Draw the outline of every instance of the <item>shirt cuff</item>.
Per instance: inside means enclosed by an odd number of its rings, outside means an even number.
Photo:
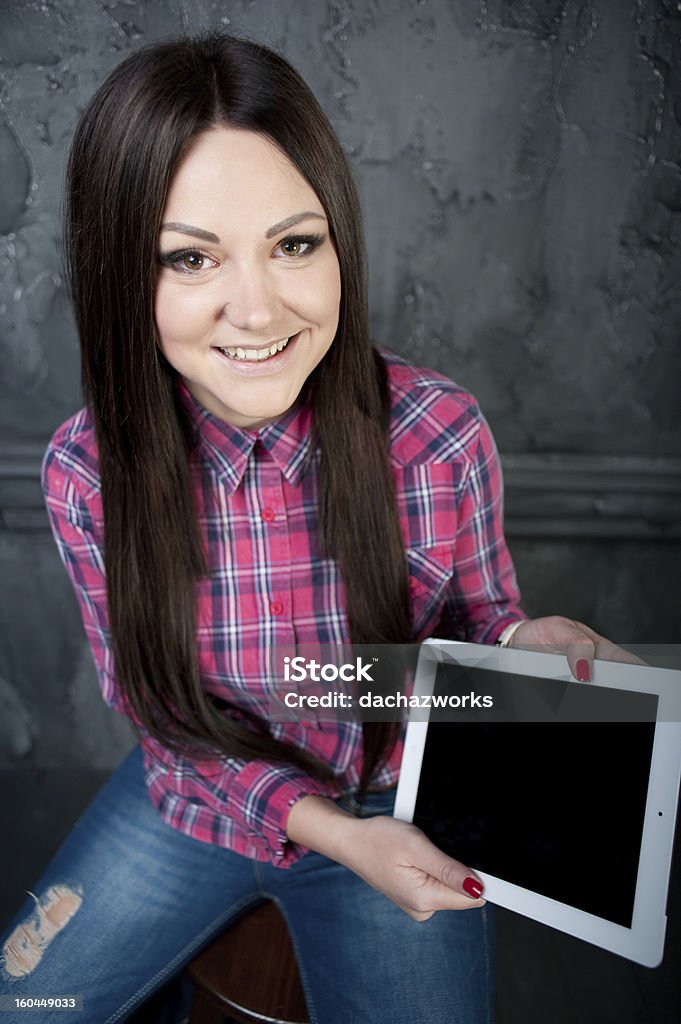
[[[289,839],[286,830],[287,819],[293,805],[304,796],[315,795],[333,799],[339,795],[335,784],[321,782],[298,770],[279,766],[264,766],[262,762],[253,761],[247,764],[238,774],[238,788],[242,795],[249,842],[266,853],[275,866],[284,868],[289,867],[308,852],[308,848]]]
[[[473,642],[492,645],[498,644],[500,638],[512,628],[513,632],[522,622],[527,621],[527,617],[520,610],[520,614],[514,613],[502,616],[486,626],[486,627],[478,636],[474,638]],[[507,644],[510,636],[506,638]]]

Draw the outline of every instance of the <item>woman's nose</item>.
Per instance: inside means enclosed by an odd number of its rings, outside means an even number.
[[[240,330],[255,332],[263,331],[276,322],[280,308],[280,302],[272,283],[265,271],[251,269],[238,273],[230,274],[230,279],[223,297],[224,301],[223,314],[232,326]]]

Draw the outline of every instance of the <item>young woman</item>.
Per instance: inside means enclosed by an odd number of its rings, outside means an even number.
[[[492,436],[472,397],[449,380],[370,346],[360,212],[349,168],[332,130],[306,85],[281,57],[256,44],[215,35],[149,47],[130,56],[103,84],[80,118],[70,157],[66,229],[72,289],[81,341],[86,407],[55,432],[45,457],[43,483],[55,537],[78,596],[105,699],[134,722],[141,741],[78,823],[4,938],[0,991],[17,995],[82,994],[88,1024],[122,1021],[233,918],[264,897],[280,903],[298,954],[312,1021],[479,1022],[492,1020],[492,940],[480,882],[472,871],[438,851],[418,829],[389,817],[402,747],[391,724],[273,722],[268,716],[268,675],[272,650],[309,643],[404,643],[436,634],[486,643],[549,644],[566,651],[574,673],[586,679],[601,636],[560,616],[530,621],[520,612],[513,567],[503,538],[500,470]],[[65,1017],[42,1010],[41,1022]]]

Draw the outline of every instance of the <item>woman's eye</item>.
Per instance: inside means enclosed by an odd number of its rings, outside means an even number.
[[[287,240],[282,243],[281,246],[286,255],[295,256],[300,255],[303,250],[305,244],[297,240]]]
[[[277,248],[284,256],[294,258],[301,258],[309,255],[323,242],[323,237],[319,235],[307,235],[303,236],[291,236],[284,239],[280,242]]]
[[[188,253],[179,260],[177,265],[181,266],[182,269],[191,271],[202,269],[204,264],[204,257],[199,253]]]
[[[203,270],[209,269],[217,265],[216,261],[197,250],[182,250],[166,254],[160,255],[160,261],[162,265],[170,267],[180,273],[189,274],[193,274]]]

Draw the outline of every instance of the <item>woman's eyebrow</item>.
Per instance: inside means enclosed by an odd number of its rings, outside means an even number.
[[[213,233],[197,227],[176,222],[171,222],[161,226],[161,230],[170,230],[189,235],[208,241],[215,243],[220,243],[219,237]]]
[[[311,211],[303,211],[286,218],[271,227],[266,231],[265,237],[269,239],[279,233],[305,220],[312,218],[326,220],[325,215]],[[178,222],[170,222],[161,226],[161,230],[170,230],[196,237],[214,243],[220,243],[219,237],[213,233],[198,227]]]
[[[325,220],[325,215],[310,211],[304,211],[291,216],[274,225],[267,230],[265,237],[269,239],[275,235],[307,219],[314,218]]]

